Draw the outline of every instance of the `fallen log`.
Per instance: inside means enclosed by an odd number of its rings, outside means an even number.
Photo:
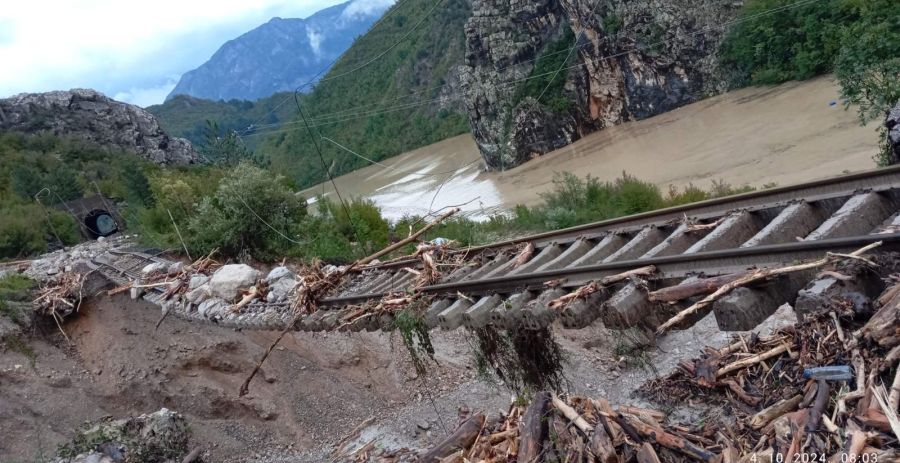
[[[598,420],[597,424],[594,429],[590,442],[590,452],[594,455],[596,460],[600,463],[613,463],[618,461],[615,448],[611,438],[604,425],[604,420]]]
[[[438,217],[434,220],[406,238],[371,255],[357,261],[353,267],[365,265],[376,259],[392,252],[414,241],[433,227],[460,211],[460,208],[454,208],[446,213]]]
[[[705,278],[660,289],[649,293],[649,300],[655,302],[674,302],[689,298],[700,294],[704,294],[712,292],[718,289],[722,286],[745,276],[751,272],[740,272],[708,278]]]
[[[575,410],[566,404],[554,394],[552,397],[552,402],[555,408],[564,416],[568,419],[580,430],[586,435],[589,435],[592,429],[585,419],[580,416]]]
[[[900,297],[896,296],[891,299],[878,310],[860,330],[864,337],[878,344],[883,347],[889,348],[900,345]]]
[[[548,431],[548,426],[545,416],[547,414],[551,398],[550,393],[542,391],[537,393],[523,416],[518,447],[519,453],[518,459],[519,463],[538,463],[541,459],[542,446]]]
[[[659,458],[651,444],[645,442],[637,452],[636,456],[638,463],[661,463]]]
[[[837,255],[829,253],[824,258],[808,263],[776,268],[755,270],[727,284],[723,285],[716,291],[681,311],[657,328],[657,334],[663,334],[686,319],[735,289],[757,281],[773,277],[817,268],[827,264],[837,258],[857,258],[861,255],[881,245],[881,240],[863,247],[847,255]]]
[[[750,426],[755,429],[761,429],[776,419],[796,409],[803,399],[803,395],[799,394],[791,398],[782,400],[773,404],[757,413],[750,419]]]
[[[485,417],[483,413],[478,413],[465,421],[450,435],[420,457],[418,463],[438,463],[443,459],[458,452],[462,452],[472,446],[481,431],[485,421]]]
[[[694,444],[688,440],[679,436],[670,433],[661,428],[650,425],[634,417],[624,414],[620,414],[620,417],[632,427],[641,437],[655,442],[662,446],[682,453],[700,461],[706,462],[710,462],[714,461],[716,457],[713,453]]]
[[[733,362],[723,367],[716,372],[716,376],[720,377],[732,372],[745,368],[781,354],[788,351],[789,347],[787,344],[783,344],[766,352]]]

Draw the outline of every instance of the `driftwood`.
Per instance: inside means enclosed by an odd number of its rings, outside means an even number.
[[[700,279],[685,283],[660,289],[649,293],[649,300],[661,302],[674,302],[698,295],[712,292],[724,285],[732,282],[747,275],[750,272],[739,272],[736,273],[713,277]]]
[[[551,399],[550,393],[546,392],[538,392],[535,396],[531,404],[526,411],[521,425],[520,438],[518,447],[519,451],[518,458],[519,463],[536,463],[540,461],[543,442],[547,434],[548,426],[545,418]]]
[[[630,270],[617,274],[604,277],[599,280],[590,282],[567,294],[553,300],[548,303],[548,307],[552,309],[556,309],[567,306],[568,304],[577,299],[582,299],[606,287],[619,282],[624,281],[634,276],[648,276],[653,274],[656,270],[655,266],[651,265]]]
[[[789,347],[787,344],[783,344],[766,352],[731,363],[723,367],[716,372],[716,376],[720,377],[730,373],[758,363],[781,354],[788,351]]]
[[[514,261],[513,268],[516,268],[528,262],[534,254],[535,248],[534,244],[532,242],[528,242],[515,258]]]
[[[571,407],[570,407],[561,400],[554,394],[552,397],[553,406],[564,416],[568,419],[580,430],[586,435],[590,434],[592,427]]]
[[[808,263],[776,268],[755,270],[736,280],[722,286],[717,290],[703,299],[683,310],[657,328],[657,334],[662,334],[712,303],[737,288],[768,278],[817,268],[827,264],[837,257],[854,259],[871,250],[881,245],[881,241],[867,245],[849,254],[827,254],[824,258]]]
[[[861,329],[862,334],[868,339],[884,347],[891,347],[900,345],[900,295],[895,294],[895,296],[886,302],[869,320]]]
[[[645,442],[637,452],[636,456],[638,463],[660,463],[660,459],[653,448],[650,444]]]
[[[478,413],[465,421],[450,435],[420,457],[419,463],[436,463],[453,454],[469,448],[475,441],[483,427],[485,422],[485,415]]]
[[[803,399],[803,396],[799,394],[791,398],[779,401],[757,413],[751,418],[750,423],[751,427],[755,429],[761,429],[776,419],[796,409]]]
[[[434,220],[406,238],[371,255],[357,261],[354,266],[360,266],[365,265],[406,245],[414,241],[436,225],[460,211],[460,208],[454,208],[438,217]]]
[[[650,425],[638,419],[625,414],[619,415],[643,438],[653,441],[663,446],[672,450],[678,451],[697,460],[705,462],[712,462],[715,458],[714,454],[698,446],[684,438],[668,432],[661,428]]]
[[[590,448],[591,452],[595,457],[599,463],[613,463],[618,461],[616,454],[616,450],[611,438],[604,425],[604,420],[599,420],[594,429],[590,442]]]

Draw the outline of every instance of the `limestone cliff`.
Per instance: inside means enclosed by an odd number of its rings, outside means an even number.
[[[96,91],[88,89],[73,89],[75,90],[32,94],[21,94],[5,99],[0,99],[0,129],[30,133],[46,131],[56,135],[84,139],[102,146],[119,148],[133,152],[155,163],[177,165],[198,163],[198,155],[188,140],[170,137],[162,130],[156,118],[150,113],[138,107],[113,100]]]
[[[513,167],[529,159],[566,145],[591,132],[626,121],[645,118],[674,108],[720,90],[721,82],[716,76],[715,55],[723,33],[722,25],[735,17],[742,2],[725,0],[473,0],[473,15],[466,24],[467,52],[461,74],[465,101],[473,135],[489,168],[498,169]],[[556,96],[545,90],[531,95],[522,91],[528,81],[548,84],[547,88],[558,88]],[[555,73],[539,67],[544,58],[555,59],[552,71],[560,70],[561,85],[551,85]],[[557,47],[567,34],[575,37],[574,47]]]

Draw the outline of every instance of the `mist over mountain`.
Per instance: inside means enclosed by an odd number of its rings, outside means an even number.
[[[213,100],[255,100],[283,91],[291,91],[311,80],[352,45],[355,39],[366,32],[393,2],[393,0],[353,0],[321,10],[305,19],[276,17],[262,25],[222,45],[210,59],[199,67],[184,74],[166,100],[178,95],[186,95]]]

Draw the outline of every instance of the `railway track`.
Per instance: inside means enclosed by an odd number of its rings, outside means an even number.
[[[541,328],[559,319],[565,327],[579,328],[600,320],[611,329],[659,323],[692,299],[664,304],[651,300],[650,292],[689,283],[700,278],[732,274],[753,267],[770,267],[822,257],[826,252],[848,252],[877,241],[883,242],[882,250],[900,249],[900,167],[895,167],[728,197],[616,219],[455,252],[451,256],[459,265],[436,283],[416,290],[431,297],[430,305],[425,311],[425,322],[432,328],[454,329],[462,326],[476,328],[489,324],[505,327]],[[404,259],[365,268],[346,278],[343,286],[319,302],[323,309],[301,320],[298,330],[373,330],[394,328],[391,315],[366,317],[347,323],[343,317],[361,304],[413,290],[419,259]],[[807,272],[756,287],[746,288],[710,306],[722,330],[748,330],[766,318],[784,303],[808,305],[815,298],[842,290],[826,279]],[[274,329],[284,326],[292,317],[286,304],[257,303],[245,307],[241,313],[218,313],[217,323],[243,328]],[[652,266],[652,274],[617,281],[561,310],[548,307],[548,302],[588,283],[633,270]],[[127,264],[102,262],[98,266],[112,265],[106,271],[128,278]],[[174,310],[192,318],[211,319],[185,303]],[[525,245],[535,250],[527,261],[518,266],[515,259]],[[151,256],[130,252],[129,258],[148,263]]]

